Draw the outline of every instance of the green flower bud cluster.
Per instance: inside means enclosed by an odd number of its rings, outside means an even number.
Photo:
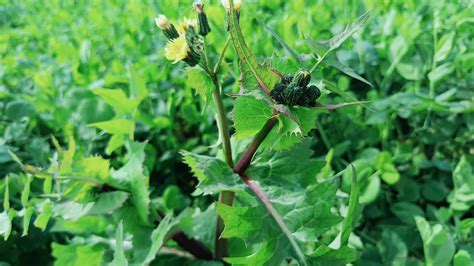
[[[316,103],[316,100],[320,97],[321,93],[319,89],[314,85],[307,86],[311,80],[311,76],[309,72],[305,70],[300,70],[294,74],[285,74],[282,79],[280,83],[276,84],[274,88],[271,92],[271,97],[278,103],[286,105],[291,107],[293,106],[297,106],[314,107]]]

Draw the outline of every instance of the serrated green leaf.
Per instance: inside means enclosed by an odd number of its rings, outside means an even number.
[[[190,167],[192,172],[199,179],[199,183],[196,187],[195,195],[202,194],[206,195],[226,190],[229,191],[243,191],[246,187],[238,175],[234,173],[230,167],[224,162],[214,157],[199,155],[185,151],[182,151],[183,159],[186,164]]]
[[[145,153],[145,149],[146,143],[134,142],[130,141],[126,142],[127,154],[124,165],[120,169],[116,170],[112,169],[111,174],[112,179],[111,182],[123,187],[126,187],[132,194],[131,200],[137,209],[139,215],[143,222],[148,223],[149,206],[150,202],[148,187],[148,179],[145,175],[144,169]]]
[[[338,48],[351,36],[356,32],[361,29],[370,16],[370,12],[366,12],[359,17],[353,22],[345,27],[344,30],[332,37],[331,39],[323,41],[313,41],[309,40],[310,48],[317,54],[321,53],[315,48],[318,46],[324,46],[328,50],[324,53],[328,53]]]
[[[300,107],[296,107],[289,109],[290,115],[295,118],[293,119],[287,116],[280,115],[278,125],[274,127],[262,144],[263,147],[278,150],[288,149],[296,144],[301,142],[306,135],[314,128],[316,127],[316,118],[318,114],[326,112],[327,111],[312,108]]]
[[[239,24],[239,20],[233,8],[233,2],[230,2],[229,23],[229,30],[232,42],[239,59],[239,64],[241,72],[241,86],[243,91],[249,91],[254,90],[258,85],[267,93],[272,90],[275,84],[279,81],[279,77],[272,70],[269,64],[265,63],[261,64],[258,63],[254,55],[246,44]]]
[[[93,89],[92,92],[97,95],[101,97],[104,101],[114,109],[117,114],[133,114],[136,110],[139,103],[137,99],[130,100],[122,90],[118,89]]]
[[[114,119],[116,120],[112,120],[101,122],[94,123],[87,125],[90,127],[95,127],[106,132],[110,134],[133,135],[134,128],[134,124],[132,121],[125,119]]]
[[[250,245],[257,247],[251,256],[227,259],[228,261],[246,264],[258,262],[262,265],[279,265],[283,259],[292,257],[304,265],[305,260],[300,247],[302,243],[315,243],[321,234],[342,221],[341,217],[334,215],[331,210],[338,184],[333,178],[316,185],[316,177],[318,170],[322,168],[323,162],[318,165],[308,157],[313,153],[302,144],[293,150],[274,153],[265,152],[258,155],[257,159],[247,172],[269,200],[282,221],[278,222],[263,205],[236,207],[232,207],[221,204],[217,204],[217,211],[224,221],[225,225],[223,236],[240,238]],[[292,155],[296,157],[291,160],[284,160],[291,157]]]
[[[327,60],[326,58],[326,63],[331,66],[339,70],[345,74],[366,84],[373,88],[374,87],[371,83],[361,76],[355,72],[352,68],[341,63],[336,59],[332,58],[328,58]]]

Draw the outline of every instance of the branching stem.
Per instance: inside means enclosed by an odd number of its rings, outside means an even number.
[[[269,118],[263,128],[259,132],[255,137],[251,143],[233,169],[235,173],[239,174],[244,174],[247,169],[250,165],[253,157],[261,144],[265,139],[276,124],[278,120],[277,116],[273,115],[270,119]]]

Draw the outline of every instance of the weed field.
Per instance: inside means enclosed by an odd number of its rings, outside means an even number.
[[[291,0],[155,0],[49,0],[0,0],[0,219],[0,266],[21,265],[93,266],[98,265],[313,265],[474,266],[474,2],[470,0]]]

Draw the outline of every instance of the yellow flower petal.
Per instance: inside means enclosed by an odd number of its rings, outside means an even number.
[[[188,56],[189,48],[189,47],[186,41],[185,35],[180,35],[180,37],[175,39],[168,43],[165,47],[164,54],[166,58],[174,63],[176,63],[184,59]]]
[[[195,19],[191,19],[185,18],[178,24],[177,28],[177,32],[178,31],[180,35],[185,33],[189,27],[192,27],[197,28],[197,20]]]

